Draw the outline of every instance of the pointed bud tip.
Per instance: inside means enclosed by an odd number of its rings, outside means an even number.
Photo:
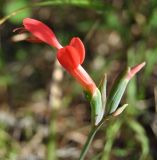
[[[142,63],[131,68],[132,69],[129,68],[127,76],[128,81],[129,80],[137,73],[146,65],[146,62],[144,62]]]

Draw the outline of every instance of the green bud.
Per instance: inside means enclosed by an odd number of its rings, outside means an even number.
[[[108,98],[107,100],[107,104],[106,107],[107,105],[106,111],[107,109],[106,113],[109,114],[114,112],[117,108],[121,100],[128,83],[134,75],[140,71],[145,65],[146,63],[144,62],[142,63],[137,65],[131,68],[129,66],[128,69],[121,74],[120,75],[118,79],[116,81],[112,88]]]
[[[108,98],[107,100],[106,109],[106,113],[109,114],[114,112],[117,108],[121,100],[125,90],[129,81],[126,77],[128,71],[129,70],[125,71],[121,74],[120,75],[114,84],[112,88]]]

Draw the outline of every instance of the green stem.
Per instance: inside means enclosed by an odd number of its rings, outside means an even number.
[[[51,120],[50,123],[50,134],[49,132],[50,136],[49,134],[49,139],[47,151],[47,160],[57,160],[56,151],[56,114],[52,114]]]
[[[92,127],[87,139],[85,144],[81,152],[79,160],[84,160],[85,157],[89,149],[91,142],[92,142],[95,135],[100,128],[104,122],[104,121],[108,119],[105,118],[103,119],[102,120],[97,126],[94,126]]]
[[[79,160],[84,160],[85,156],[86,155],[92,141],[98,129],[94,127],[93,127],[90,132],[87,139],[85,144],[81,152]]]
[[[1,25],[7,20],[13,16],[14,16],[24,11],[24,10],[28,10],[27,9],[36,7],[45,6],[55,5],[55,6],[64,4],[65,5],[70,5],[87,8],[92,8],[99,9],[99,10],[103,9],[103,5],[101,3],[93,2],[89,1],[91,0],[82,0],[78,1],[74,0],[63,0],[65,1],[59,0],[54,0],[52,1],[38,2],[30,4],[26,6],[20,8],[14,11],[8,15],[2,18],[0,18],[0,25]]]
[[[79,160],[84,160],[85,157],[89,149],[91,142],[92,142],[95,135],[100,128],[104,123],[105,122],[109,120],[111,120],[109,119],[113,116],[111,115],[109,115],[105,117],[99,122],[100,123],[96,126],[94,126],[92,127],[87,139],[85,144],[81,152]]]

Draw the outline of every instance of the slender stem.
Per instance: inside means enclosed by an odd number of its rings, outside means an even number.
[[[84,160],[85,156],[86,155],[92,141],[98,129],[99,128],[93,127],[90,132],[87,139],[85,144],[81,152],[79,160]]]
[[[52,115],[50,123],[50,132],[48,145],[47,152],[47,160],[57,160],[56,151],[56,114],[51,113],[53,114]]]
[[[92,142],[95,135],[100,128],[104,123],[106,121],[110,120],[111,117],[113,117],[109,115],[105,117],[99,122],[100,123],[96,126],[94,126],[92,127],[87,139],[85,145],[84,145],[82,150],[80,156],[79,160],[84,160],[85,157],[89,149],[91,142]]]
[[[89,149],[91,142],[92,142],[95,135],[102,125],[106,119],[104,119],[96,126],[94,126],[92,127],[87,139],[85,144],[81,152],[79,160],[84,160],[85,157]]]
[[[20,8],[14,11],[6,16],[2,18],[0,18],[0,25],[1,25],[7,20],[13,16],[17,15],[18,14],[19,14],[25,10],[29,9],[30,8],[43,6],[58,5],[63,5],[61,4],[68,5],[72,5],[81,7],[85,7],[89,8],[89,7],[97,9],[103,9],[103,5],[99,3],[95,2],[94,3],[88,0],[82,0],[78,1],[74,0],[63,0],[65,1],[58,0],[54,0],[52,1],[38,2],[30,4],[26,6]]]

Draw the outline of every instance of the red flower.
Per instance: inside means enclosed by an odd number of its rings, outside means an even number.
[[[70,41],[70,44],[64,47],[61,46],[52,30],[47,26],[38,20],[27,18],[23,20],[23,22],[24,28],[20,29],[23,33],[24,30],[28,31],[33,35],[29,35],[31,36],[27,38],[28,41],[35,42],[44,42],[58,49],[57,54],[57,58],[60,63],[76,80],[82,85],[85,90],[89,92],[93,95],[96,89],[96,85],[88,74],[83,68],[81,65],[83,63],[85,56],[85,50],[84,46],[82,42],[79,38],[75,37]]]

